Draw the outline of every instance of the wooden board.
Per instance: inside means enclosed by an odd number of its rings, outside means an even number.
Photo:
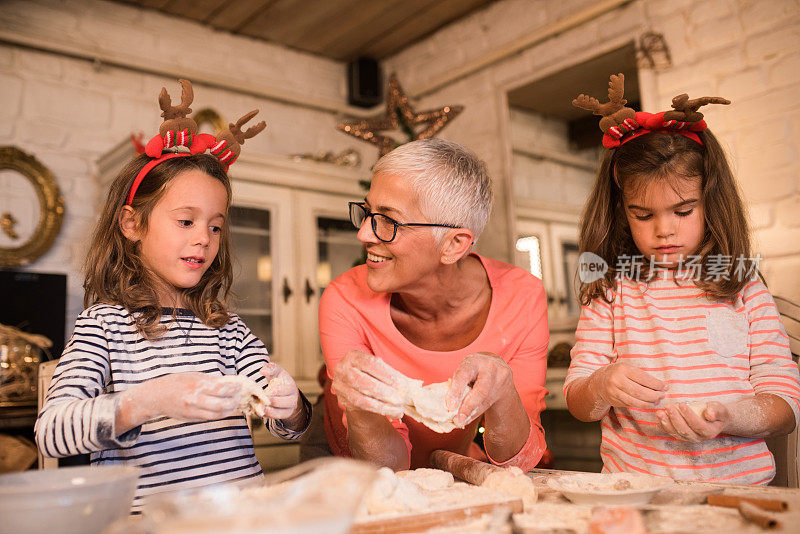
[[[448,509],[403,515],[393,515],[389,517],[362,520],[354,523],[350,532],[352,534],[394,534],[418,532],[434,527],[450,525],[454,522],[472,518],[476,518],[483,514],[489,513],[498,508],[509,508],[511,513],[521,513],[523,509],[523,503],[521,499],[511,497],[506,500]]]

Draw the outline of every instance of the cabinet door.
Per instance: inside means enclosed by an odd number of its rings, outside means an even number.
[[[550,242],[552,250],[553,270],[559,290],[557,297],[560,307],[560,315],[564,318],[576,318],[580,313],[579,292],[580,284],[577,273],[578,269],[579,250],[578,243],[578,230],[577,225],[553,222],[549,224],[550,232]]]
[[[254,334],[263,341],[270,353],[271,359],[283,367],[294,377],[297,371],[296,352],[296,316],[292,299],[298,292],[296,281],[291,276],[293,263],[294,248],[291,233],[291,194],[287,189],[239,181],[233,181],[233,200],[229,220],[234,250],[234,297],[230,300],[232,310],[239,314]]]
[[[578,244],[578,229],[576,224],[530,219],[519,219],[517,223],[516,264],[542,279],[548,302],[548,317],[552,326],[558,326],[573,321],[579,314],[577,267],[579,253]]]
[[[330,281],[351,268],[363,262],[363,247],[356,237],[357,231],[349,221],[348,202],[359,199],[342,195],[296,192],[294,203],[298,251],[298,272],[301,278],[298,287],[300,295],[298,300],[300,323],[299,355],[298,376],[310,391],[318,389],[316,377],[323,362],[318,333],[318,308],[321,294]]]

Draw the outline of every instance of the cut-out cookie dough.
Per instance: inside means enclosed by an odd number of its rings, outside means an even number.
[[[220,380],[226,383],[232,383],[239,386],[240,398],[240,402],[239,409],[246,414],[252,414],[263,418],[266,412],[266,408],[271,405],[268,394],[269,390],[269,384],[266,391],[260,387],[257,383],[248,377],[241,375],[225,375]]]

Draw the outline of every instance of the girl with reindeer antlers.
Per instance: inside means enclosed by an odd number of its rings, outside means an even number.
[[[757,276],[757,258],[752,258],[746,218],[734,178],[721,147],[697,109],[706,104],[730,104],[726,99],[711,97],[690,100],[686,94],[674,98],[671,111],[653,114],[632,111],[623,98],[624,75],[610,76],[608,104],[582,94],[572,103],[602,116],[603,144],[607,149],[580,225],[581,267],[593,264],[601,270],[581,269],[581,314],[564,389],[570,413],[584,421],[601,420],[604,472],[642,472],[678,478],[740,484],[765,484],[775,476],[775,464],[763,438],[792,432],[800,413],[800,388],[797,365],[792,361],[788,342],[771,295]]]
[[[188,116],[193,95],[190,82],[180,79],[183,90],[181,104],[173,107],[165,88],[158,99],[165,120],[142,154],[130,161],[114,181],[94,233],[86,263],[85,310],[78,318],[73,334],[58,365],[36,426],[36,441],[43,454],[54,458],[90,452],[92,464],[121,463],[140,467],[141,471],[133,511],[140,509],[142,496],[163,491],[261,477],[246,419],[240,411],[253,394],[262,402],[251,405],[274,435],[291,441],[300,438],[310,420],[310,405],[287,372],[269,361],[267,350],[237,315],[227,312],[224,302],[232,283],[232,256],[227,216],[232,190],[226,170],[239,154],[244,141],[265,129],[264,121],[242,132],[242,126],[258,112],[249,113],[216,137],[198,133],[196,123]]]

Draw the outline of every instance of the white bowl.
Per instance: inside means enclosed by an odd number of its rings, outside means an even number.
[[[375,477],[376,468],[369,464],[349,459],[332,457],[311,460],[282,471],[266,475],[264,483],[249,487],[234,483],[220,484],[197,489],[176,491],[148,496],[144,501],[143,518],[151,525],[153,534],[287,534],[345,534],[349,531],[362,497]]]
[[[49,470],[31,471],[0,475],[0,534],[99,534],[114,521],[129,515],[137,484],[139,473],[138,467],[120,466],[91,466],[69,467]]]
[[[674,485],[672,478],[634,473],[576,473],[563,475],[548,480],[548,485],[553,489],[560,492],[568,499],[576,504],[607,505],[641,505],[646,504],[660,491]],[[615,489],[623,486],[627,489]]]

